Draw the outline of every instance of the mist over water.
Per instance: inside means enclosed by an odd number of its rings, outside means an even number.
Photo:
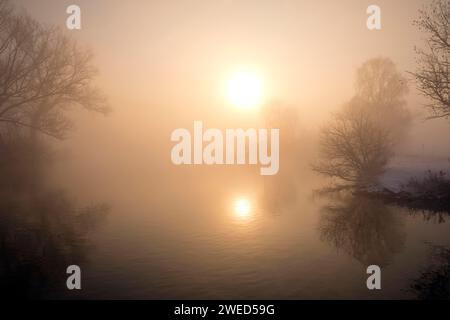
[[[175,166],[170,161],[169,127],[162,137],[149,135],[148,145],[158,145],[154,152],[144,149],[146,144],[123,146],[123,153],[104,162],[96,159],[96,152],[80,172],[64,168],[70,161],[55,170],[68,170],[65,179],[71,180],[71,190],[79,202],[103,201],[112,206],[107,221],[95,232],[91,254],[83,265],[85,286],[80,296],[88,298],[231,298],[297,299],[302,298],[415,298],[414,294],[407,290],[429,258],[429,243],[447,245],[450,225],[445,213],[441,222],[433,217],[426,220],[427,212],[415,212],[379,201],[346,195],[340,196],[318,196],[315,191],[326,185],[326,181],[313,173],[309,168],[313,152],[305,141],[305,151],[293,156],[282,147],[280,173],[274,176],[260,176],[256,166]],[[383,288],[381,292],[368,291],[365,285],[366,267],[372,263],[383,267]],[[117,149],[120,139],[110,143]],[[244,201],[244,209],[239,207],[239,201]]]
[[[415,296],[406,291],[428,258],[428,242],[448,245],[449,222],[425,221],[423,213],[410,214],[408,210],[371,200],[314,198],[308,188],[301,188],[300,184],[316,185],[317,181],[306,174],[289,187],[251,174],[231,172],[219,178],[210,171],[205,177],[184,177],[174,181],[160,195],[150,192],[146,195],[132,192],[134,196],[111,199],[112,207],[107,223],[98,230],[93,238],[95,244],[90,256],[83,264],[85,287],[81,296],[91,298],[262,298],[266,299],[283,298],[289,299],[308,298],[402,298]],[[370,264],[383,265],[383,280],[385,284],[381,292],[368,291],[365,286],[366,268]],[[235,205],[237,199],[245,199],[250,205],[244,215]]]
[[[419,283],[435,246],[450,247],[450,226],[448,212],[384,201],[352,192],[322,193],[331,181],[313,172],[312,165],[320,155],[320,132],[354,96],[356,72],[365,61],[385,56],[391,59],[411,90],[405,96],[409,118],[394,118],[389,111],[376,109],[377,116],[392,127],[406,128],[383,172],[382,182],[410,176],[410,172],[421,175],[429,169],[450,170],[450,126],[447,119],[425,121],[424,100],[414,88],[414,82],[406,72],[414,69],[413,47],[421,38],[410,22],[422,3],[418,1],[381,2],[386,13],[385,30],[369,35],[367,29],[358,27],[365,18],[365,5],[353,0],[341,5],[327,0],[317,4],[303,2],[247,1],[241,3],[218,1],[198,4],[137,1],[127,4],[121,1],[79,1],[86,19],[81,30],[71,36],[92,49],[100,74],[96,82],[108,99],[112,112],[105,116],[78,110],[67,111],[76,128],[64,141],[40,138],[46,150],[38,192],[26,197],[16,190],[2,170],[5,183],[0,185],[1,243],[5,244],[1,252],[0,277],[3,286],[17,295],[35,298],[148,299],[384,299],[417,298],[418,294],[411,286]],[[192,133],[194,121],[202,121],[205,127],[223,130],[230,128],[280,128],[280,170],[275,176],[260,176],[260,165],[174,165],[171,160],[173,130],[184,127]],[[232,107],[223,93],[228,73],[241,65],[258,66],[264,76],[266,100],[254,109],[243,110]],[[38,5],[33,1],[22,0],[17,2],[39,21],[61,25],[64,3],[47,0]],[[65,288],[65,267],[70,264],[80,265],[83,276],[83,290],[76,292]],[[382,290],[368,290],[366,268],[373,263],[382,267]],[[31,157],[17,162],[13,173],[33,162]],[[16,240],[13,230],[22,230]],[[42,288],[29,283],[45,284]]]

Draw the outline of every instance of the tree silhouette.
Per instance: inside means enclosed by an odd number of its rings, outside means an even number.
[[[418,90],[431,101],[427,106],[431,110],[432,116],[429,118],[446,118],[450,117],[450,3],[446,0],[435,0],[427,7],[419,11],[419,18],[413,22],[421,31],[427,34],[427,49],[416,48],[417,59],[418,67],[414,75],[418,85]]]
[[[405,137],[411,123],[411,115],[407,108],[406,95],[408,92],[407,82],[406,78],[399,73],[393,61],[388,58],[379,57],[368,60],[357,70],[355,87],[356,93],[351,104],[367,112],[370,117],[391,134],[391,138],[396,142],[401,142]]]
[[[352,108],[348,107],[334,117],[322,130],[320,138],[320,155],[321,159],[313,165],[313,170],[323,175],[339,179],[341,183],[353,186],[363,187],[375,181],[378,176],[382,173],[385,166],[392,153],[392,145],[388,131],[381,128],[374,122],[366,112],[357,108]]]
[[[392,155],[395,145],[401,141],[409,128],[410,120],[410,113],[405,107],[405,95],[407,91],[406,81],[397,71],[393,62],[386,58],[377,58],[366,61],[357,71],[356,94],[323,128],[320,135],[320,160],[313,165],[313,170],[323,175],[337,179],[344,186],[355,186],[364,188],[376,182],[378,176],[383,173],[385,166]]]
[[[73,125],[65,113],[68,108],[77,106],[89,110],[106,113],[109,109],[105,99],[97,88],[92,83],[97,71],[92,64],[92,55],[90,51],[82,48],[59,28],[43,26],[24,13],[15,13],[8,0],[0,0],[0,136],[9,131],[20,132],[25,129],[34,133],[39,132],[62,140]]]

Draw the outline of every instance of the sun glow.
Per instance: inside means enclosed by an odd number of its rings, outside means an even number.
[[[229,77],[227,84],[227,93],[228,99],[232,105],[239,109],[248,109],[260,106],[264,99],[263,81],[261,75],[253,69],[239,69],[232,73]]]

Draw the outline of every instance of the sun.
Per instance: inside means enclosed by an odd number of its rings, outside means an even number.
[[[227,96],[230,103],[238,109],[249,109],[257,107],[261,105],[264,99],[264,92],[262,76],[256,71],[248,68],[241,68],[231,73],[228,79],[227,86]]]

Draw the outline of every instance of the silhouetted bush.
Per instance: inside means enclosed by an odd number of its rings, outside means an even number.
[[[450,181],[447,177],[445,172],[441,171],[435,172],[429,170],[426,174],[422,179],[415,177],[411,178],[402,188],[403,190],[412,194],[416,197],[433,198],[443,198],[450,197]]]

